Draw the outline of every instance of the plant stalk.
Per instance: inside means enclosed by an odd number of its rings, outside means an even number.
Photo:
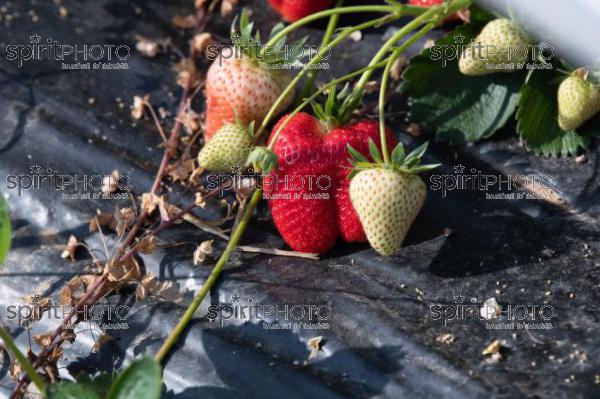
[[[258,140],[261,135],[274,116],[277,109],[287,96],[289,96],[297,84],[302,78],[309,71],[311,66],[321,61],[322,57],[325,55],[321,47],[319,51],[304,67],[292,80],[276,100],[263,120],[255,135],[255,140]],[[371,27],[375,26],[398,19],[401,15],[389,14],[383,17],[368,21],[359,25],[344,30],[333,40],[328,44],[328,49],[335,47],[351,34],[356,31],[362,30]]]
[[[327,46],[331,40],[332,37],[339,20],[340,14],[333,14],[330,18],[325,32],[321,43],[321,47]],[[298,96],[298,101],[302,101],[302,99],[306,97],[313,87],[315,79],[317,75],[317,70],[309,70],[305,83]],[[344,0],[338,0],[335,7],[336,8],[342,7]]]
[[[404,51],[434,28],[437,24],[430,22],[394,50],[391,56],[387,60],[382,77],[379,98],[379,113],[380,131],[381,149],[385,165],[386,164],[390,164],[390,159],[389,150],[387,146],[387,140],[385,132],[385,111],[386,95],[389,78],[393,64]]]
[[[385,6],[381,5],[361,5],[357,6],[353,6],[334,8],[318,12],[305,17],[287,26],[271,38],[265,45],[261,52],[262,56],[267,50],[284,37],[301,27],[317,20],[338,14],[359,13],[363,13],[367,12],[374,13],[396,13],[409,16],[416,16],[426,12],[423,7],[404,5]]]
[[[6,347],[13,355],[18,361],[21,366],[29,378],[35,385],[39,391],[43,395],[45,391],[45,385],[43,381],[31,363],[27,358],[18,348],[11,337],[8,333],[4,328],[0,327],[0,337],[3,341]]]
[[[431,7],[401,28],[389,39],[384,44],[373,57],[369,65],[373,65],[381,61],[386,54],[398,41],[421,25],[429,20],[433,20],[435,22],[434,26],[445,17],[455,12],[468,6],[472,0],[455,0],[447,6],[442,5]],[[361,77],[354,90],[357,91],[363,89],[371,76],[373,70],[368,70]]]
[[[205,297],[217,280],[222,270],[241,238],[245,229],[249,222],[255,208],[262,196],[262,190],[257,188],[254,192],[248,205],[244,212],[243,216],[232,235],[224,251],[210,274],[196,295],[175,327],[165,341],[155,356],[155,358],[158,362],[162,362],[173,346],[177,341],[193,317]]]

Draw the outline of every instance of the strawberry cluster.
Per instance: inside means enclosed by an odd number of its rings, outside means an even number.
[[[288,245],[298,252],[323,253],[333,247],[339,237],[348,242],[366,242],[367,238],[360,221],[350,201],[349,191],[351,165],[348,159],[348,144],[361,153],[368,153],[369,140],[379,141],[379,123],[375,121],[365,120],[344,125],[328,131],[321,121],[307,113],[298,113],[288,121],[284,116],[275,127],[272,134],[276,133],[281,123],[285,124],[273,149],[279,159],[278,169],[265,179],[265,191],[276,227]],[[398,142],[388,130],[387,135],[388,146],[392,148]]]

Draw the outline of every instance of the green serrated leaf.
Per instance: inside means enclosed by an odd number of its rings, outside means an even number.
[[[421,165],[410,169],[410,172],[414,174],[415,174],[432,170],[442,165],[440,164],[429,164],[427,165]]]
[[[517,114],[517,129],[518,133],[532,151],[545,156],[576,155],[580,148],[585,148],[589,142],[589,138],[581,135],[574,131],[565,132],[560,129],[557,120],[558,110],[556,96],[558,85],[554,79],[558,73],[554,71],[541,70],[534,72],[522,89]]]
[[[335,85],[331,87],[330,86],[329,93],[327,99],[325,103],[325,113],[328,115],[334,115],[334,110],[336,106],[336,87]]]
[[[393,150],[391,156],[392,162],[395,164],[400,165],[404,162],[405,156],[405,150],[403,145],[400,141]]]
[[[134,361],[116,380],[112,385],[106,399],[137,399],[141,398],[148,399],[160,399],[162,387],[161,371],[161,367],[155,359],[150,357],[144,357],[144,358]]]
[[[427,129],[435,131],[438,140],[458,143],[467,141],[474,142],[491,136],[504,126],[515,110],[518,102],[519,90],[525,78],[524,72],[491,74],[477,77],[465,76],[458,70],[458,56],[461,45],[465,45],[478,33],[479,27],[475,24],[469,24],[460,27],[436,42],[435,46],[425,50],[419,55],[413,58],[403,74],[403,83],[399,90],[410,96],[410,118]]]
[[[381,154],[377,146],[373,140],[374,139],[369,139],[369,151],[371,156],[373,160],[379,163],[382,163],[383,161]]]
[[[322,106],[318,103],[314,101],[310,101],[311,109],[312,107],[313,111],[319,120],[324,121],[328,120],[327,119],[327,115],[325,111]]]
[[[67,381],[63,381],[51,385],[48,389],[47,396],[48,399],[102,399],[93,389],[85,385],[73,382]]]
[[[416,148],[412,151],[406,156],[406,162],[412,162],[414,158],[418,161],[420,160],[426,151],[428,146],[428,142],[425,142],[418,147]]]
[[[11,238],[11,229],[10,216],[7,202],[3,194],[0,191],[0,266],[4,259],[10,248]]]
[[[347,148],[347,149],[349,153],[354,159],[355,160],[359,162],[369,162],[368,158],[367,158],[350,145],[348,143]]]

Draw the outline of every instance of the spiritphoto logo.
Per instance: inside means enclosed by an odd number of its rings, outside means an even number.
[[[331,305],[323,304],[272,304],[255,301],[252,297],[243,298],[236,293],[231,298],[231,302],[209,305],[207,318],[212,322],[217,322],[221,327],[230,321],[242,321],[263,322],[263,329],[276,330],[320,330],[329,329],[329,321],[332,315]]]
[[[5,188],[10,191],[16,191],[18,196],[22,196],[23,192],[34,190],[49,190],[61,192],[61,198],[66,200],[71,199],[128,199],[128,195],[127,191],[132,188],[131,180],[128,175],[121,174],[117,175],[113,174],[106,174],[62,173],[55,169],[44,167],[37,164],[29,165],[29,173],[9,174],[5,179]]]
[[[65,305],[57,303],[50,299],[37,296],[33,296],[31,302],[26,304],[21,303],[8,305],[5,312],[7,321],[16,321],[20,326],[29,327],[33,321],[43,320],[41,319],[62,321],[70,314],[74,311],[74,317],[72,322],[66,325],[66,328],[71,328],[86,329],[90,328],[101,329],[124,329],[128,328],[127,321],[131,313],[130,306],[123,304],[114,305],[108,304],[102,304],[86,305],[79,307]]]
[[[252,46],[258,49],[256,56],[257,61],[261,62],[261,67],[268,69],[301,69],[306,66],[309,69],[329,69],[329,64],[327,61],[331,56],[331,48],[327,45],[297,44],[286,44],[277,48],[260,44],[240,45],[240,39],[233,38],[233,45],[226,45],[212,44],[207,47],[206,52],[207,58],[211,61],[215,61],[221,67],[224,59],[240,59],[248,48]],[[321,62],[306,65],[305,61],[311,59],[318,54],[321,54]],[[277,63],[270,63],[265,61],[271,60],[275,54],[279,58],[287,60],[287,62]]]
[[[473,168],[467,170],[465,166],[458,164],[453,167],[454,174],[432,174],[430,177],[430,189],[434,191],[440,191],[442,197],[446,197],[448,192],[466,190],[481,191],[486,193],[486,199],[553,199],[557,192],[554,176],[539,174],[519,175],[485,174],[480,170]]]
[[[131,53],[130,46],[123,44],[84,44],[62,43],[50,37],[44,38],[37,33],[29,36],[29,44],[9,44],[5,46],[6,57],[7,61],[14,61],[20,69],[25,63],[47,60],[61,62],[61,69],[68,70],[104,70],[129,69],[127,62]]]
[[[491,44],[484,44],[472,41],[468,43],[464,35],[459,34],[454,37],[454,44],[437,44],[430,48],[430,58],[434,61],[440,61],[443,67],[460,59],[470,57],[476,60],[484,61],[500,58],[507,62],[500,67],[508,69],[551,69],[553,65],[549,62],[554,58],[554,47],[546,43],[527,45],[520,45],[512,46],[508,45],[499,47]],[[499,66],[491,63],[485,66],[489,69],[498,69]]]
[[[445,326],[452,322],[472,320],[478,320],[484,323],[487,330],[553,329],[552,321],[556,316],[554,306],[547,304],[526,304],[524,303],[499,305],[494,299],[495,306],[490,305],[488,301],[480,301],[475,297],[468,299],[460,294],[454,297],[454,303],[441,303],[431,304],[429,308],[429,319],[438,322]]]
[[[219,190],[219,196],[223,197],[228,191],[245,190],[253,188],[259,188],[264,191],[263,195],[264,199],[307,199],[328,200],[330,197],[329,191],[332,186],[332,177],[328,175],[286,174],[282,176],[278,174],[272,174],[259,178],[253,172],[252,168],[248,169],[247,173],[241,173],[241,166],[234,166],[232,169],[232,174],[212,174],[207,176],[206,189],[210,191]],[[271,193],[277,191],[276,195]]]

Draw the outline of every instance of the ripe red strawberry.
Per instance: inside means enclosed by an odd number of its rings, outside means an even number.
[[[269,5],[280,14],[285,21],[292,22],[296,21],[304,17],[323,10],[330,7],[334,0],[269,0]]]
[[[272,151],[278,156],[278,169],[265,178],[265,194],[268,199],[275,225],[286,242],[296,251],[316,253],[324,253],[334,245],[339,233],[335,204],[332,198],[332,183],[326,178],[334,174],[332,162],[323,145],[323,137],[326,133],[318,120],[308,114],[298,113],[283,128]],[[284,116],[273,129],[273,135],[288,116]],[[315,178],[320,176],[327,176],[321,179],[318,185]]]
[[[465,9],[457,12],[447,17],[443,22],[450,22],[460,20],[467,22],[469,22],[470,14],[469,10]],[[447,0],[409,0],[408,4],[412,5],[424,7],[431,7],[437,5],[444,4]]]
[[[205,132],[205,141],[209,140],[224,124],[236,122],[235,111],[243,125],[248,125],[254,121],[256,125],[260,124],[274,102],[282,93],[289,82],[290,78],[285,69],[279,69],[276,64],[289,62],[279,51],[273,50],[263,55],[259,55],[263,47],[257,37],[253,37],[253,23],[249,22],[247,12],[243,11],[239,26],[240,34],[233,32],[232,37],[237,51],[224,52],[216,58],[208,71],[205,85],[206,109]],[[276,111],[281,112],[293,101],[293,96],[287,96]]]
[[[349,195],[349,189],[350,181],[348,177],[351,167],[348,157],[347,146],[349,145],[361,153],[368,154],[368,144],[370,139],[379,144],[379,122],[368,120],[357,122],[335,129],[325,137],[326,148],[337,167],[333,176],[334,184],[334,198],[336,203],[338,223],[341,237],[347,242],[366,242],[367,238],[360,221],[352,205]],[[390,150],[398,143],[388,128],[387,135],[387,143]]]

